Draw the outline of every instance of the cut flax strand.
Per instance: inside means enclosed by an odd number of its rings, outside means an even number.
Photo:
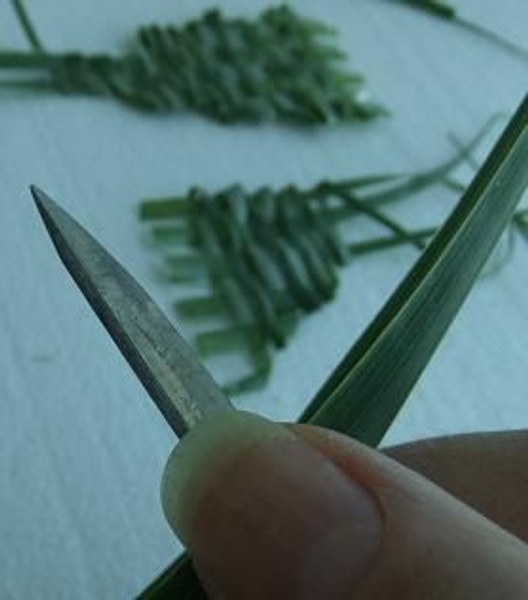
[[[528,49],[517,44],[497,33],[479,24],[469,20],[459,14],[458,10],[450,3],[443,0],[395,0],[401,4],[405,4],[428,13],[479,36],[493,43],[509,53],[528,62]]]

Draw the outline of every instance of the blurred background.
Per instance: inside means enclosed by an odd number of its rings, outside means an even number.
[[[337,44],[350,55],[350,65],[366,75],[370,95],[389,108],[391,115],[371,123],[303,129],[274,124],[223,126],[193,114],[145,115],[105,99],[0,91],[0,594],[1,598],[109,599],[134,597],[173,559],[180,548],[164,523],[158,497],[163,465],[176,440],[59,262],[29,197],[28,185],[35,182],[64,205],[106,245],[168,311],[178,293],[154,276],[160,257],[146,242],[147,230],[136,217],[140,199],[184,192],[196,183],[212,191],[239,181],[250,188],[265,185],[312,185],[320,180],[389,171],[416,171],[440,163],[453,153],[449,132],[467,141],[495,112],[511,113],[521,101],[528,84],[528,64],[477,36],[442,21],[387,0],[305,0],[291,3],[299,12],[332,24],[338,29]],[[480,279],[429,367],[385,439],[387,445],[427,436],[466,431],[521,428],[528,426],[527,378],[528,352],[528,246],[521,240],[499,272]],[[412,248],[400,249],[359,259],[341,271],[341,284],[335,301],[305,319],[287,348],[276,354],[274,372],[266,389],[236,399],[238,406],[282,420],[295,420],[416,258]],[[48,49],[119,52],[141,24],[181,23],[213,5],[205,0],[114,0],[83,2],[26,0],[26,6]],[[528,44],[528,4],[522,0],[456,0],[460,13],[520,44]],[[402,215],[421,223],[439,223],[457,200],[455,195],[436,187],[398,208]],[[28,48],[8,0],[0,0],[0,50]],[[268,3],[227,0],[220,5],[226,14],[253,17]],[[193,331],[184,323],[181,331],[190,338]],[[468,182],[470,167],[459,175]]]

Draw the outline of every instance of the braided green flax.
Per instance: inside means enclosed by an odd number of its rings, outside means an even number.
[[[241,352],[252,364],[248,375],[226,383],[226,391],[231,394],[239,394],[262,386],[271,374],[273,349],[285,346],[303,315],[316,310],[333,299],[339,283],[339,268],[361,255],[409,243],[421,251],[436,229],[409,230],[380,210],[381,205],[407,197],[435,183],[449,184],[448,175],[462,160],[467,160],[467,148],[461,148],[453,158],[430,170],[412,175],[376,175],[341,181],[325,181],[307,190],[292,185],[276,190],[266,187],[253,192],[236,185],[212,194],[195,187],[184,196],[142,201],[140,218],[151,221],[153,237],[168,250],[165,278],[180,285],[205,283],[210,291],[189,296],[176,302],[176,310],[182,318],[193,320],[214,319],[227,324],[201,332],[196,337],[196,347],[204,357],[227,352]],[[382,229],[381,235],[350,243],[344,241],[341,232],[343,223],[361,215]],[[490,124],[468,146],[473,148]]]
[[[21,3],[17,0],[15,6],[21,24],[33,48],[31,53],[0,51],[0,69],[16,69],[18,77],[10,80],[0,79],[0,86],[28,87],[34,90],[53,90],[66,94],[83,94],[110,97],[136,109],[158,112],[193,110],[219,122],[254,122],[277,120],[307,124],[314,124],[335,121],[367,120],[383,112],[380,107],[363,99],[363,77],[342,67],[346,56],[326,40],[336,33],[329,26],[302,17],[285,5],[268,9],[254,20],[227,18],[216,8],[181,26],[150,26],[141,28],[125,53],[116,57],[104,54],[86,55],[79,52],[55,53],[45,51]]]

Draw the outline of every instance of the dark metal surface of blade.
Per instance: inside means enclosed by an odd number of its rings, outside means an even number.
[[[130,274],[80,225],[64,210],[39,189],[32,186],[31,191],[49,234],[62,261],[99,318],[175,433],[180,437],[205,417],[213,412],[233,408],[230,402],[187,344],[160,309]]]

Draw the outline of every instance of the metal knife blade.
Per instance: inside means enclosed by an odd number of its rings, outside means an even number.
[[[69,214],[37,187],[32,186],[31,191],[41,216],[61,260],[141,382],[173,430],[180,437],[204,418],[213,412],[233,408],[231,403],[188,345],[161,310],[132,276]]]

